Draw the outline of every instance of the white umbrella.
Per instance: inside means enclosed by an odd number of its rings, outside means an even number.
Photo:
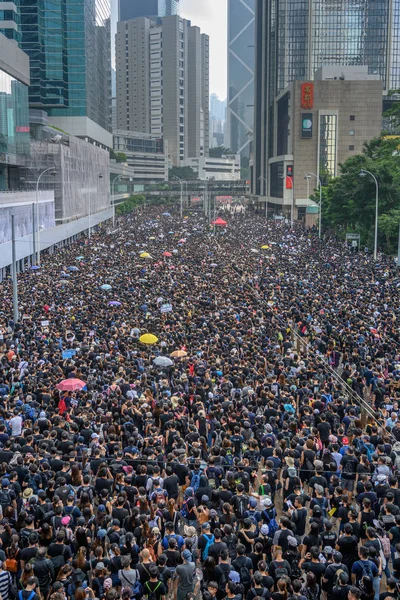
[[[168,367],[173,365],[174,363],[168,357],[162,356],[158,356],[160,357],[155,358],[153,362],[156,365],[160,367]]]

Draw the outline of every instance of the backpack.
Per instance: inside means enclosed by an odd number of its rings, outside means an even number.
[[[289,478],[293,478],[297,476],[297,471],[295,467],[288,467],[287,473]]]
[[[321,509],[322,515],[324,519],[327,519],[328,515],[327,514],[328,501],[326,497],[322,497],[324,498],[315,498],[315,500]]]
[[[222,445],[222,438],[221,434],[219,430],[217,430],[216,429],[215,434],[214,446],[219,447]]]
[[[333,587],[340,586],[340,582],[339,579],[340,575],[344,572],[344,569],[340,568],[336,570],[334,577]]]
[[[155,494],[155,498],[153,499],[157,502],[158,506],[160,502],[165,502],[165,496],[164,491],[162,488],[158,488],[154,490],[153,494]]]
[[[269,529],[269,537],[273,537],[275,533],[279,528],[279,525],[275,518],[275,516],[274,511],[271,517],[266,510],[262,512],[262,517],[267,519],[269,521],[265,524],[267,524]],[[273,511],[275,510],[274,508]]]
[[[239,570],[239,574],[241,583],[246,587],[246,586],[250,585],[251,581],[251,577],[250,572],[247,566],[244,563],[240,565]]]
[[[209,535],[205,534],[204,536],[206,539],[206,545],[202,551],[202,559],[203,561],[207,559],[205,558],[208,558],[209,548],[214,542],[214,535],[212,534]]]
[[[1,489],[0,492],[0,504],[3,510],[8,506],[10,506],[11,502],[11,497],[9,492],[5,489]]]
[[[276,567],[274,574],[274,578],[276,581],[282,578],[282,577],[286,577],[288,576],[288,572],[286,568],[284,567],[278,567],[277,569]]]
[[[357,563],[355,563],[360,565],[362,569],[362,573],[360,579],[363,577],[368,577],[372,579],[373,581],[373,576],[372,571],[370,566],[369,561],[364,562],[362,561],[357,561]]]
[[[148,599],[149,600],[157,600],[157,596],[156,592],[157,590],[160,586],[162,582],[161,581],[157,582],[157,583],[156,587],[152,591],[149,585],[149,581],[146,581],[145,585],[144,586],[144,594]]]
[[[198,489],[200,484],[200,474],[195,472],[193,472],[190,484],[190,487],[193,488],[193,489],[195,493]]]
[[[23,596],[23,592],[21,589],[18,593],[18,600],[24,600]],[[32,600],[35,595],[35,591],[33,590],[30,594],[27,600]]]
[[[226,585],[230,580],[229,575],[232,570],[232,567],[230,567],[230,570],[226,572],[224,570],[222,573],[219,583],[219,588],[220,592],[224,594],[224,596],[226,595],[226,591],[225,589]]]
[[[235,510],[235,514],[238,519],[243,519],[246,511],[248,502],[246,497],[244,496],[237,496],[235,504],[236,504]]]
[[[224,540],[227,545],[229,555],[231,560],[235,560],[237,556],[237,549],[236,551],[237,545],[237,541],[236,536],[230,534],[229,537],[225,537]]]
[[[183,502],[182,507],[180,512],[181,512],[182,517],[186,518],[187,519],[189,515],[189,511],[187,506],[188,502],[188,500],[187,500]]]
[[[383,554],[386,559],[390,558],[391,554],[390,539],[386,536],[378,536],[382,549]]]

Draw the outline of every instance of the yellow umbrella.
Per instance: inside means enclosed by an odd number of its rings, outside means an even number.
[[[151,345],[156,343],[157,341],[158,343],[158,339],[155,335],[151,334],[143,334],[139,339],[139,340],[141,343]]]
[[[151,258],[151,255],[149,253],[145,252],[144,252],[140,254],[140,258]]]
[[[170,354],[171,357],[178,358],[186,357],[188,353],[183,350],[176,350]]]
[[[268,245],[265,245],[261,246],[261,249],[268,249],[271,247]]]
[[[151,236],[150,238],[149,236],[149,240],[154,240],[157,238],[155,236]]]

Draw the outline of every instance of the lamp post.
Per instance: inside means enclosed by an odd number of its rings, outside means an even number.
[[[179,181],[180,183],[181,188],[180,201],[180,217],[182,220],[183,216],[183,188],[184,180],[183,180],[177,176],[174,176],[174,179]]]
[[[120,174],[113,180],[112,185],[112,194],[113,210],[112,219],[113,229],[115,225],[115,183],[125,175],[121,174]]]
[[[263,180],[265,183],[265,206],[266,206],[265,210],[265,214],[266,220],[268,217],[268,209],[267,192],[267,180],[265,177],[261,176],[259,176],[259,180]]]
[[[322,183],[320,177],[314,173],[310,172],[305,177],[312,176],[316,177],[317,181],[318,181],[319,197],[319,239],[321,239],[322,231]],[[307,182],[308,184],[308,180],[307,178]]]
[[[88,228],[88,239],[91,239],[91,187],[89,190],[89,202],[88,221],[89,219]],[[103,177],[102,173],[98,174],[98,178],[96,182],[96,190],[98,193],[98,180],[102,179]]]
[[[378,218],[379,196],[379,187],[378,182],[374,174],[369,171],[365,169],[361,169],[359,175],[363,177],[368,174],[372,177],[375,183],[376,189],[375,215],[375,221],[374,244],[374,260],[378,259],[377,258],[378,231]]]
[[[36,214],[37,224],[36,222],[37,230],[37,238],[36,243],[37,241],[37,266],[40,266],[40,226],[39,203],[39,186],[41,178],[45,173],[51,171],[52,175],[56,175],[57,171],[53,167],[49,167],[40,173],[37,180],[36,187]]]

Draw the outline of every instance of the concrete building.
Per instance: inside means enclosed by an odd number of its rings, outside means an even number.
[[[272,154],[270,129],[275,118],[274,112],[274,97],[294,81],[312,81],[315,71],[323,65],[357,66],[366,64],[369,74],[378,75],[382,82],[384,91],[400,88],[400,0],[367,0],[363,2],[326,2],[322,0],[256,0],[255,6],[256,20],[255,113],[254,119],[256,124],[252,152],[252,193],[258,195],[266,195],[267,163]]]
[[[250,153],[250,145],[253,136],[254,108],[255,28],[255,0],[228,0],[228,98],[225,146],[236,153],[241,153],[242,165],[248,166]]]
[[[321,179],[322,185],[340,174],[340,165],[353,155],[361,153],[364,143],[381,134],[382,83],[377,75],[367,75],[367,67],[321,67],[316,73],[313,82],[295,81],[274,98],[270,139],[271,155],[268,160],[268,209],[270,214],[281,214],[290,215],[292,204],[295,208],[295,215],[304,216],[308,207],[316,207],[309,197],[319,185],[315,175],[305,178],[311,172]],[[266,196],[258,196],[257,201],[264,212]]]
[[[127,157],[126,163],[133,171],[133,178],[134,182],[159,182],[168,180],[168,143],[161,138],[155,135],[119,130],[114,131],[114,150],[117,152],[123,152]]]
[[[153,134],[168,141],[168,145],[172,165],[178,165],[188,157],[208,156],[209,144],[209,39],[188,21],[177,16],[170,16],[155,20],[144,18],[118,23],[116,36],[117,102],[117,128],[123,130]]]
[[[111,40],[110,19],[111,15],[110,0],[54,0],[48,3],[41,0],[24,0],[24,2],[0,2],[0,31],[6,27],[8,32],[15,30],[9,24],[14,23],[17,33],[16,39],[21,49],[30,57],[30,75],[29,102],[30,108],[45,110],[51,123],[71,134],[105,147],[112,147],[111,122]],[[14,21],[10,21],[8,12],[16,15]],[[16,10],[8,8],[12,4]],[[2,10],[2,5],[8,10]]]
[[[15,42],[0,33],[0,190],[9,190],[9,181],[20,164],[24,162],[25,158],[30,153],[29,142],[29,121],[28,88],[30,82],[29,67],[29,57],[19,49]]]
[[[185,160],[180,166],[184,166],[191,167],[195,172],[200,180],[233,181],[237,181],[241,179],[241,172],[240,155],[233,156],[224,156],[220,158],[203,157],[191,158]]]
[[[179,14],[179,0],[119,0],[119,21],[126,21],[145,16],[148,17],[159,17],[170,16]]]

